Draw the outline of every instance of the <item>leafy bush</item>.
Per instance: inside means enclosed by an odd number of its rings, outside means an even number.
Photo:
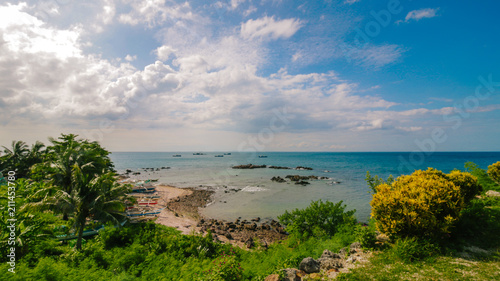
[[[211,269],[205,272],[201,280],[206,281],[235,281],[242,280],[243,269],[237,261],[235,253],[232,249],[229,253],[223,252],[221,256],[213,260]]]
[[[344,212],[346,205],[342,206],[342,200],[336,204],[328,201],[324,202],[321,200],[311,202],[310,206],[305,209],[296,209],[291,212],[285,211],[284,215],[278,216],[279,221],[286,226],[286,230],[292,235],[294,235],[300,239],[314,236],[316,237],[333,236],[342,225],[349,224],[353,225],[356,221],[354,217],[355,210]]]
[[[355,231],[356,241],[360,242],[361,246],[364,248],[373,248],[375,247],[376,237],[375,229],[373,229],[373,227],[361,224],[357,224],[354,231]]]
[[[489,166],[488,165],[488,170],[487,172],[491,179],[492,179],[498,184],[500,184],[500,161],[499,161],[495,163]]]
[[[397,258],[404,262],[411,262],[428,258],[436,255],[440,253],[440,249],[437,245],[425,240],[418,239],[414,237],[403,238],[397,239],[390,249],[387,254],[393,258]]]
[[[461,172],[457,170],[453,170],[448,176],[449,180],[453,182],[457,186],[460,188],[464,201],[467,205],[472,199],[482,191],[482,188],[477,179],[478,178],[466,172]]]
[[[456,185],[443,172],[430,168],[426,171],[418,170],[411,175],[407,175],[399,177],[391,185],[383,184],[376,187],[377,191],[371,202],[372,210],[372,216],[376,221],[376,225],[378,230],[393,237],[405,237],[412,236],[416,237],[431,236],[438,237],[449,232],[458,219],[461,211],[465,207],[463,195],[459,186],[467,186],[467,183]],[[462,179],[459,175],[453,178],[458,182]]]

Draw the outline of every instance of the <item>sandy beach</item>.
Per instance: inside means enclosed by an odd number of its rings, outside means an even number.
[[[177,228],[179,230],[184,234],[190,234],[194,232],[197,232],[196,227],[197,222],[194,218],[181,214],[177,214],[169,208],[165,208],[159,215],[156,221],[156,223],[171,227]],[[178,188],[172,186],[164,185],[159,185],[155,187],[161,197],[160,204],[162,208],[167,206],[167,203],[178,198],[185,196],[191,195],[194,191],[188,189]]]

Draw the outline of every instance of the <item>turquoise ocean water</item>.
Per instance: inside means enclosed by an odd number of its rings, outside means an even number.
[[[357,220],[364,221],[369,220],[371,196],[365,180],[366,172],[386,178],[390,174],[397,176],[410,173],[415,170],[433,167],[446,172],[456,169],[464,170],[464,162],[471,161],[486,169],[488,165],[500,161],[500,152],[438,152],[426,154],[422,153],[387,152],[332,153],[328,152],[262,152],[258,154],[233,152],[223,157],[213,157],[223,152],[206,152],[206,155],[193,155],[193,152],[113,152],[111,157],[119,173],[128,169],[141,172],[137,179],[159,179],[159,182],[180,187],[197,187],[201,185],[217,191],[214,202],[201,211],[204,215],[220,219],[233,220],[239,217],[246,218],[275,218],[286,210],[307,207],[311,201],[320,199],[336,202],[341,200],[347,205],[347,209],[356,209]],[[287,175],[314,175],[332,178],[328,180],[310,181],[310,185],[304,186],[287,183],[275,183],[270,180],[274,175],[283,177]],[[293,170],[257,169],[245,170],[231,169],[232,166],[250,163],[289,167],[306,166],[314,169],[310,171]],[[157,171],[145,171],[141,168],[160,168],[171,167]],[[258,155],[264,155],[268,158],[259,158]],[[176,154],[182,157],[171,157]]]

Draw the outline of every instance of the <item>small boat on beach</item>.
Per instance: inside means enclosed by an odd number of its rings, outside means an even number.
[[[84,230],[82,234],[82,237],[86,237],[91,236],[98,234],[98,232],[104,229],[105,227],[106,226],[102,225],[97,228],[88,230]],[[75,234],[77,233],[74,233],[70,234],[56,235],[55,239],[61,241],[76,239],[79,237]],[[128,220],[125,220],[119,225],[123,226],[127,221]],[[117,227],[119,226],[115,226],[113,227]]]
[[[147,211],[142,211],[126,212],[126,215],[129,217],[136,217],[147,216],[160,214],[161,212],[164,208],[159,209]]]

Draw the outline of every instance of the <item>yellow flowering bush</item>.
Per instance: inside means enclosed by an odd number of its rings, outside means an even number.
[[[491,179],[492,179],[498,184],[500,184],[500,161],[488,166],[487,172]]]
[[[470,174],[454,171],[448,175],[430,167],[427,171],[418,170],[410,175],[402,175],[390,184],[382,184],[377,186],[371,202],[372,211],[371,216],[375,219],[378,230],[393,237],[436,237],[449,232],[458,219],[461,211],[465,206],[468,198],[477,194],[477,179]]]
[[[465,203],[467,204],[478,194],[482,191],[482,188],[478,181],[477,177],[476,177],[471,174],[467,172],[461,172],[457,170],[454,170],[447,175],[449,179],[457,186],[460,188]]]

